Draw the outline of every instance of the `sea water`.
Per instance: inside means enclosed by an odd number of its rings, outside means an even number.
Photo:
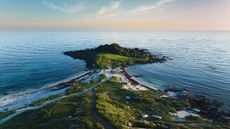
[[[128,70],[133,76],[138,75],[137,79],[157,88],[177,87],[188,88],[192,90],[195,94],[205,95],[213,99],[217,99],[223,101],[227,107],[230,107],[230,31],[111,31],[106,30],[104,31],[91,31],[87,30],[69,31],[53,30],[7,31],[1,30],[0,35],[0,98],[9,95],[26,91],[24,90],[39,88],[70,78],[86,70],[84,61],[79,60],[75,60],[70,57],[63,55],[63,52],[73,50],[77,50],[95,47],[102,44],[118,43],[124,47],[137,48],[135,47],[146,49],[154,54],[161,54],[169,57],[171,59],[164,63],[131,66]]]

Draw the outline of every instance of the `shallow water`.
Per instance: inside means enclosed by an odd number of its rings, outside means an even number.
[[[86,69],[83,61],[73,59],[67,56],[63,55],[64,51],[84,49],[87,48],[95,47],[101,44],[117,42],[126,47],[136,47],[148,49],[152,53],[165,55],[173,59],[161,64],[153,64],[133,66],[129,68],[129,72],[134,75],[142,75],[139,79],[151,84],[159,88],[172,87],[170,86],[185,87],[190,88],[195,93],[206,95],[212,98],[216,98],[225,102],[227,106],[230,106],[230,31],[0,31],[0,94],[17,92],[29,89],[38,88],[65,79],[72,77]]]

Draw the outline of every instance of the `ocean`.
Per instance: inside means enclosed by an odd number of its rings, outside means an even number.
[[[26,91],[27,90],[39,88],[50,85],[75,76],[87,70],[84,61],[79,60],[75,60],[67,56],[63,55],[63,51],[77,50],[95,47],[102,44],[118,43],[124,47],[135,48],[140,48],[147,49],[154,54],[161,54],[169,57],[170,59],[164,63],[151,64],[132,66],[127,69],[134,76],[138,75],[137,79],[145,83],[160,89],[171,87],[179,87],[191,89],[194,94],[205,95],[212,99],[216,99],[225,103],[225,107],[230,107],[230,31],[159,31],[127,31],[91,30],[66,31],[56,30],[42,30],[18,31],[2,30],[0,33],[0,98],[8,95],[15,94]]]

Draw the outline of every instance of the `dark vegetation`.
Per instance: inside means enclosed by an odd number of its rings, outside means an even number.
[[[63,96],[65,94],[59,94],[57,95],[53,95],[43,99],[37,101],[29,105],[32,106],[38,106],[50,100]]]
[[[11,111],[1,112],[0,113],[0,119],[1,119],[11,114],[15,113],[15,110],[9,110]]]
[[[149,128],[166,129],[170,128],[175,129],[198,129],[202,128],[219,129],[228,129],[230,124],[228,120],[215,120],[212,122],[198,117],[190,116],[186,117],[186,121],[180,121],[173,118],[170,113],[171,113],[191,107],[191,103],[185,99],[181,98],[177,99],[169,98],[162,98],[161,96],[163,91],[157,91],[153,90],[141,91],[128,90],[123,88],[124,83],[122,83],[118,77],[112,77],[111,80],[105,82],[91,92],[96,93],[96,110],[106,119],[109,124],[118,129],[139,128]],[[31,111],[27,111],[17,116],[0,126],[0,129],[70,129],[100,129],[104,128],[92,115],[89,109],[90,107],[90,95],[87,94],[79,96],[74,96],[63,99],[55,103],[52,103],[43,108]],[[93,80],[88,83],[75,83],[66,94],[77,93],[86,89],[100,81],[108,78],[102,74],[98,80]],[[6,116],[9,113],[5,113],[0,115]],[[36,105],[42,104],[38,102]],[[53,96],[55,99],[57,96]]]
[[[105,83],[96,90],[97,100],[97,108],[100,113],[113,125],[117,128],[122,129],[133,127],[158,128],[167,128],[173,125],[172,120],[170,116],[170,112],[174,112],[178,109],[186,107],[189,105],[187,102],[182,102],[178,100],[174,100],[166,98],[160,98],[159,94],[153,91],[137,91],[127,90],[122,88],[122,84],[114,81],[108,81]],[[161,116],[163,119],[158,119],[154,117],[151,117],[151,115]],[[146,118],[141,117],[146,114],[150,117]]]
[[[93,82],[97,80],[93,80],[92,82],[88,83],[84,83],[74,82],[72,86],[67,90],[67,94],[72,94],[77,92],[81,92],[87,89],[91,86],[97,82]]]
[[[170,113],[173,113],[177,111],[186,109],[192,106],[190,102],[186,99],[182,98],[177,99],[169,98],[164,98],[160,97],[162,93],[159,91],[147,90],[149,91],[136,91],[124,89],[122,87],[123,83],[118,82],[117,79],[113,79],[104,83],[98,88],[96,89],[97,103],[97,108],[100,113],[113,125],[118,129],[135,128],[146,128],[169,129],[169,128],[176,129],[198,129],[202,128],[217,129],[228,129],[230,124],[229,120],[218,120],[214,119],[214,122],[208,121],[213,119],[203,119],[202,117],[190,116],[186,117],[186,121],[182,121],[174,119]],[[144,117],[143,115],[148,115],[148,117]]]
[[[113,43],[115,44],[107,45],[109,44],[104,45],[100,45],[100,46],[96,48],[83,50],[73,51],[64,52],[64,54],[72,57],[76,59],[80,59],[86,61],[86,64],[88,68],[106,68],[111,66],[112,67],[116,67],[120,65],[126,65],[141,64],[150,63],[163,62],[166,60],[165,57],[160,57],[156,55],[152,55],[151,53],[146,51],[146,50],[135,48],[134,49],[126,48],[121,47],[119,44]]]
[[[27,111],[20,115],[15,117],[11,120],[2,125],[0,125],[0,129],[67,129],[71,128],[76,129],[103,129],[103,126],[95,120],[93,118],[89,112],[88,110],[89,102],[89,98],[86,94],[82,96],[78,96],[70,97],[56,103],[51,104],[43,108],[36,110],[31,111]]]

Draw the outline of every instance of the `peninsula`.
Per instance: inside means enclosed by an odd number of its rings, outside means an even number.
[[[134,79],[126,70],[126,66],[138,64],[157,63],[161,63],[166,61],[166,57],[163,56],[153,55],[146,50],[136,48],[132,49],[122,47],[118,44],[112,44],[108,45],[102,45],[96,48],[83,50],[64,52],[64,54],[72,57],[75,59],[80,59],[85,61],[87,67],[91,72],[85,74],[70,81],[61,83],[57,86],[57,90],[65,88],[66,90],[62,93],[44,98],[25,107],[18,109],[9,110],[4,112],[0,112],[0,129],[85,129],[143,129],[147,128],[166,129],[199,129],[203,128],[218,129],[226,129],[230,127],[229,114],[228,112],[221,112],[217,109],[222,105],[215,101],[211,101],[202,96],[195,96],[187,89],[171,89],[159,90],[142,84]]]

